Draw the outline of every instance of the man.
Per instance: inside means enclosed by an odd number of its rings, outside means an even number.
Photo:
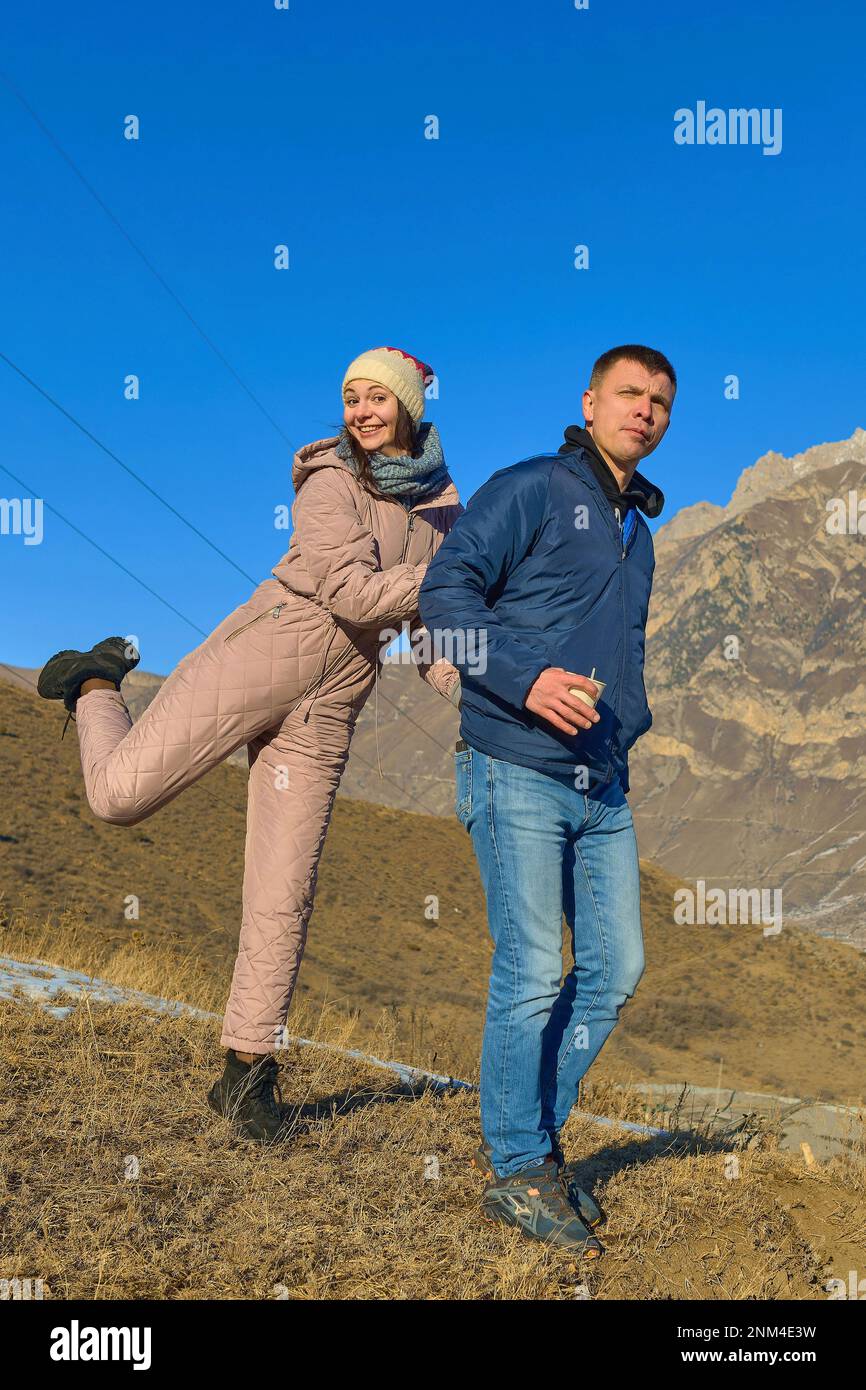
[[[628,750],[652,723],[643,680],[645,626],[654,565],[652,536],[643,516],[658,517],[664,497],[636,468],[667,432],[676,386],[675,371],[663,353],[628,344],[606,352],[595,362],[583,401],[585,428],[568,427],[560,453],[536,456],[496,472],[477,492],[430,564],[420,592],[421,619],[461,674],[461,739],[456,753],[457,815],[471,835],[484,885],[494,949],[481,1062],[482,1161],[491,1172],[483,1200],[484,1215],[517,1226],[531,1236],[596,1257],[602,1248],[589,1228],[601,1215],[587,1196],[568,1182],[558,1136],[577,1098],[579,1083],[615,1025],[621,1006],[634,992],[644,969],[637,848],[628,800]],[[571,932],[575,965],[562,983],[562,912]]]

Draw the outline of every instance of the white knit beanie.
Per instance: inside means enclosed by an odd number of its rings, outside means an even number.
[[[348,367],[343,380],[342,389],[352,380],[361,379],[371,380],[390,389],[404,405],[415,423],[419,424],[423,418],[425,402],[425,386],[434,376],[432,369],[415,357],[396,348],[380,347],[362,353]]]

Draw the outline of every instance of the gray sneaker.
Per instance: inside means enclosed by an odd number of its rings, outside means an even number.
[[[599,1226],[605,1219],[604,1214],[590,1195],[585,1192],[577,1183],[575,1177],[576,1165],[566,1163],[559,1143],[554,1139],[551,1157],[556,1163],[569,1200],[580,1218],[590,1229]],[[493,1177],[492,1152],[489,1145],[482,1141],[471,1160],[472,1166],[476,1168],[484,1179],[488,1180]]]
[[[486,1186],[482,1200],[482,1213],[488,1219],[516,1227],[529,1237],[558,1248],[570,1250],[587,1260],[598,1258],[602,1252],[601,1244],[580,1218],[569,1201],[555,1160],[549,1155],[541,1165],[523,1170],[507,1178],[493,1177]]]

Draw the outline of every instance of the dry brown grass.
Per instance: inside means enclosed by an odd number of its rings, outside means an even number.
[[[92,816],[83,793],[77,737],[59,738],[64,712],[0,681],[0,783],[5,791],[0,828],[0,891],[17,913],[27,903],[37,931],[66,908],[75,913],[81,944],[97,954],[107,945],[111,970],[139,970],[138,942],[168,953],[171,961],[187,960],[188,998],[198,989],[221,1011],[234,964],[241,915],[246,779],[238,767],[221,766],[136,828],[109,826]],[[861,1104],[865,1101],[861,1058],[866,1041],[866,954],[792,928],[766,940],[757,928],[675,926],[671,916],[677,880],[645,860],[640,865],[647,972],[593,1069],[593,1077],[716,1086],[721,1062],[724,1086]],[[469,836],[457,822],[338,798],[327,839],[296,1001],[317,1012],[322,1008],[357,1019],[357,1039],[369,1048],[385,1013],[396,1030],[395,1054],[422,1067],[470,1076],[478,1063],[491,950],[484,898]],[[139,897],[140,919],[132,924],[123,917],[127,894]],[[439,920],[427,920],[425,904],[432,895],[439,900]],[[63,929],[55,943],[50,929],[47,946],[63,950]]]
[[[217,1011],[224,1005],[225,983],[192,944],[179,939],[152,942],[133,927],[123,938],[110,937],[79,908],[73,907],[45,917],[30,908],[25,891],[20,907],[12,908],[0,892],[0,953],[21,960],[34,959],[108,979],[116,985],[187,1002],[198,1008]]]
[[[284,1097],[298,1112],[293,1143],[267,1150],[244,1145],[207,1109],[204,1094],[223,1064],[217,1022],[156,1018],[130,1008],[80,1008],[63,1021],[28,1004],[0,1004],[6,1082],[0,1102],[0,1278],[42,1278],[50,1297],[564,1299],[583,1286],[597,1298],[822,1298],[825,1278],[861,1268],[866,1215],[863,1154],[810,1170],[766,1140],[739,1153],[739,1177],[726,1176],[726,1153],[710,1142],[670,1143],[571,1119],[566,1144],[610,1218],[602,1232],[607,1255],[589,1269],[479,1219],[479,1183],[468,1163],[479,1133],[475,1095],[407,1094],[388,1074],[326,1052],[294,1048],[284,1058]],[[243,776],[223,767],[144,826],[128,832],[96,822],[83,802],[76,747],[58,743],[47,712],[31,696],[0,691],[4,718],[0,770],[9,798],[0,865],[0,953],[90,971],[114,982],[221,1013],[236,947],[243,836]],[[326,848],[309,946],[288,1026],[294,1032],[475,1079],[489,954],[483,899],[468,839],[457,824],[339,801]],[[669,921],[673,880],[645,862],[641,867],[648,973],[584,1091],[583,1106],[597,1114],[643,1121],[645,1102],[612,1084],[649,1079],[716,1084],[723,1053],[725,1084],[862,1101],[858,1048],[865,1035],[866,957],[792,931],[769,942],[736,929],[684,934]],[[125,922],[122,902],[129,891],[141,894],[142,922]],[[441,898],[441,920],[428,923],[422,909],[430,892]],[[138,1178],[125,1178],[124,1159],[132,1154],[141,1165]],[[26,757],[53,737],[53,759]],[[424,1180],[427,1158],[439,1161],[439,1179]]]
[[[824,1280],[862,1265],[866,1204],[862,1167],[838,1161],[811,1171],[768,1141],[739,1153],[739,1177],[726,1177],[725,1152],[706,1139],[675,1144],[573,1119],[565,1135],[570,1155],[581,1161],[581,1184],[593,1190],[610,1217],[602,1231],[607,1256],[589,1268],[479,1218],[480,1182],[468,1164],[478,1133],[477,1098],[471,1094],[413,1094],[385,1073],[330,1052],[294,1047],[283,1055],[283,1097],[296,1113],[292,1142],[264,1149],[241,1142],[205,1105],[205,1091],[222,1066],[217,1024],[191,1018],[169,1019],[127,1007],[81,1006],[63,1021],[23,1001],[0,1006],[6,1082],[0,1107],[0,1278],[41,1278],[51,1298],[571,1299],[584,1287],[598,1299],[736,1298],[822,1298]],[[213,986],[184,955],[143,943],[114,949],[70,922],[42,936],[36,922],[17,920],[1,937],[6,954],[58,956],[130,986],[213,1007]],[[586,1090],[585,1105],[596,1112],[643,1120],[641,1098],[599,1082]],[[333,1011],[295,1020],[295,1028],[345,1046],[353,1044],[352,1020]],[[385,1013],[377,1042],[378,1055],[391,1056],[392,1024]],[[138,1177],[124,1176],[130,1156],[139,1162]],[[424,1178],[431,1158],[438,1164],[439,1179]]]

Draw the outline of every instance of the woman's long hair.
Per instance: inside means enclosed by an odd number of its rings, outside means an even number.
[[[390,495],[382,492],[376,482],[369,460],[369,454],[343,424],[341,432],[346,439],[356,466],[357,476],[363,487],[375,497],[386,498]],[[403,403],[398,400],[398,415],[394,443],[403,454],[414,455],[418,446],[418,432],[414,421]]]

